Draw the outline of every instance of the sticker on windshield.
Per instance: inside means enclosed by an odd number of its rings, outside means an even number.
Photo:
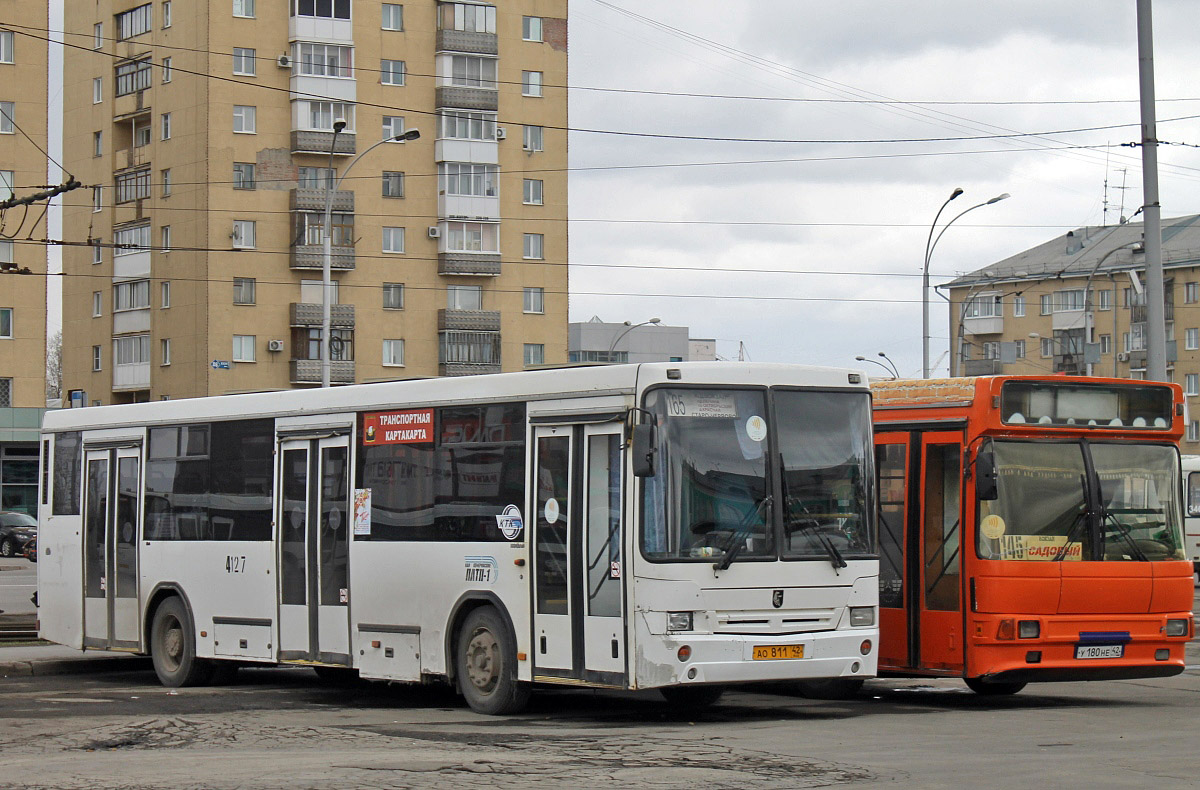
[[[767,425],[765,420],[757,415],[753,415],[747,420],[745,428],[747,436],[754,442],[761,442],[767,437]]]
[[[981,522],[980,527],[981,531],[986,538],[994,540],[998,539],[1006,533],[1006,525],[1004,519],[1000,516],[996,514],[992,514],[985,517]]]
[[[560,507],[556,498],[549,498],[544,505],[544,519],[549,524],[555,524],[558,520],[560,516]]]
[[[500,514],[496,516],[497,525],[503,536],[508,540],[514,540],[520,535],[523,529],[523,520],[519,509],[516,505],[508,504]]]
[[[732,419],[737,417],[736,404],[732,393],[724,392],[707,392],[682,390],[669,392],[665,398],[668,414],[673,417],[718,418]]]

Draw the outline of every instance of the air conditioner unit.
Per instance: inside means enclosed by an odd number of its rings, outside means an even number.
[[[440,238],[440,230],[439,226],[434,226],[429,226],[427,230],[428,237],[432,239]]]
[[[506,132],[505,128],[501,127],[496,127],[495,132],[495,140],[502,140],[506,139]]]
[[[277,67],[285,69],[290,69],[292,65],[292,61],[290,56],[286,54],[281,54],[277,59]]]
[[[1118,362],[1125,362],[1129,361],[1130,357],[1130,352],[1118,352],[1117,357]]]
[[[268,351],[273,352],[280,352],[284,350],[284,341],[279,339],[268,340],[267,347]]]

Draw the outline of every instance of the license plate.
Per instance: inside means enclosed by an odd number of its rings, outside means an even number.
[[[753,660],[779,660],[802,659],[804,656],[804,645],[800,644],[793,644],[789,645],[761,646],[754,646],[752,656]]]
[[[1123,657],[1124,645],[1077,645],[1075,648],[1075,659],[1102,659],[1119,658]]]

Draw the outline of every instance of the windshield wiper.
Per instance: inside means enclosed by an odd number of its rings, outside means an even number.
[[[748,512],[722,549],[725,555],[713,565],[715,571],[727,570],[732,562],[745,546],[745,536],[749,534],[750,527],[755,518],[772,502],[772,496],[768,494],[758,501],[754,509]]]
[[[1138,561],[1145,562],[1149,561],[1145,554],[1133,538],[1128,529],[1114,516],[1110,513],[1105,512],[1104,522],[1111,522],[1115,528],[1115,532],[1122,537],[1131,549],[1134,556]],[[1106,539],[1108,533],[1107,529],[1104,533]]]
[[[782,452],[779,459],[782,490],[787,510],[786,524],[787,528],[794,528],[802,530],[818,530],[814,534],[825,552],[828,556],[836,574],[839,569],[849,567],[840,552],[829,538],[820,531],[820,525],[814,521],[810,524],[801,524],[791,518],[794,501],[788,490],[786,477],[787,471]]]

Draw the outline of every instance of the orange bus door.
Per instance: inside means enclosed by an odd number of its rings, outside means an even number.
[[[908,432],[876,432],[875,438],[878,502],[878,551],[880,560],[879,595],[881,639],[879,658],[880,668],[907,668],[911,666],[909,647],[912,642],[909,635],[910,621],[909,590],[905,580],[912,577],[906,570],[910,555],[908,549],[909,519],[910,455],[909,448],[912,437]]]
[[[961,493],[962,471],[962,434],[957,432],[929,432],[920,435],[921,463],[919,528],[920,586],[917,660],[919,668],[962,671],[964,664],[964,642],[962,608],[963,535]]]

